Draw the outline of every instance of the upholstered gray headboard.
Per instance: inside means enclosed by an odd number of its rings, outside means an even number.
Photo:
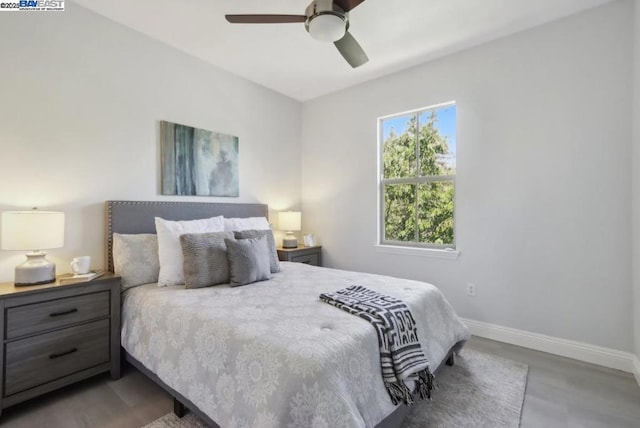
[[[268,206],[263,204],[217,203],[183,202],[149,201],[106,201],[106,263],[108,271],[113,271],[113,260],[112,256],[113,240],[113,233],[133,234],[146,233],[155,233],[155,217],[160,217],[169,220],[191,220],[223,215],[227,217],[268,217]]]

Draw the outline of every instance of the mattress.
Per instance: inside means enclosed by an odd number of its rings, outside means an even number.
[[[123,298],[122,315],[122,345],[128,353],[157,375],[166,384],[187,398],[221,427],[373,427],[395,410],[382,381],[376,332],[368,322],[318,300],[319,293],[332,292],[351,285],[360,285],[402,299],[412,310],[423,350],[434,372],[452,347],[459,346],[468,339],[469,333],[441,292],[431,284],[383,276],[323,268],[297,263],[281,262],[281,271],[270,280],[233,288],[224,285],[198,289],[179,287],[159,287],[149,284],[129,289]]]

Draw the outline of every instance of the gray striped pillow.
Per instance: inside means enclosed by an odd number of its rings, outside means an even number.
[[[229,267],[225,239],[234,239],[234,232],[211,232],[207,233],[200,233],[184,234],[180,236],[180,241],[184,260],[183,267],[186,288],[200,288],[229,282]]]

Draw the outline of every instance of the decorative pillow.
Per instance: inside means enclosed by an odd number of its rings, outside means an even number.
[[[269,230],[249,230],[235,231],[234,234],[236,239],[260,238],[266,236],[270,254],[270,272],[273,273],[280,272],[280,267],[279,260],[276,248],[275,241],[272,230],[268,229]]]
[[[226,246],[225,239],[234,239],[234,232],[208,232],[210,233],[192,234],[184,234],[180,236],[180,241],[184,260],[183,267],[186,288],[200,288],[229,282],[229,265]]]
[[[224,231],[256,230],[263,230],[270,229],[270,225],[265,217],[250,217],[246,218],[224,218]]]
[[[261,238],[236,240],[225,239],[229,262],[230,282],[231,286],[237,286],[270,279],[270,255],[266,236]]]
[[[177,285],[184,284],[183,261],[182,251],[179,239],[180,235],[187,233],[222,232],[224,227],[223,216],[189,221],[171,221],[156,217],[155,221],[158,240],[158,252],[160,264],[160,269],[158,282],[158,286]]]
[[[113,253],[114,273],[121,276],[121,286],[122,290],[144,284],[157,282],[160,268],[158,254],[158,242],[156,234],[123,234],[113,233]]]

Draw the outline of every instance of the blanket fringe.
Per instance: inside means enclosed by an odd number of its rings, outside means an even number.
[[[391,383],[385,383],[386,388],[394,405],[398,405],[400,402],[410,407],[414,402],[414,396],[412,392],[403,381],[398,381]],[[435,386],[435,378],[428,368],[427,368],[417,373],[418,377],[416,381],[416,389],[421,399],[431,399],[431,393]]]
[[[430,371],[428,367],[418,373],[417,389],[422,399],[431,399],[431,392],[434,387],[434,375]]]
[[[400,381],[392,383],[385,383],[385,386],[390,396],[392,402],[395,406],[401,402],[409,406],[413,404],[413,395],[410,389],[406,385],[403,381]]]

